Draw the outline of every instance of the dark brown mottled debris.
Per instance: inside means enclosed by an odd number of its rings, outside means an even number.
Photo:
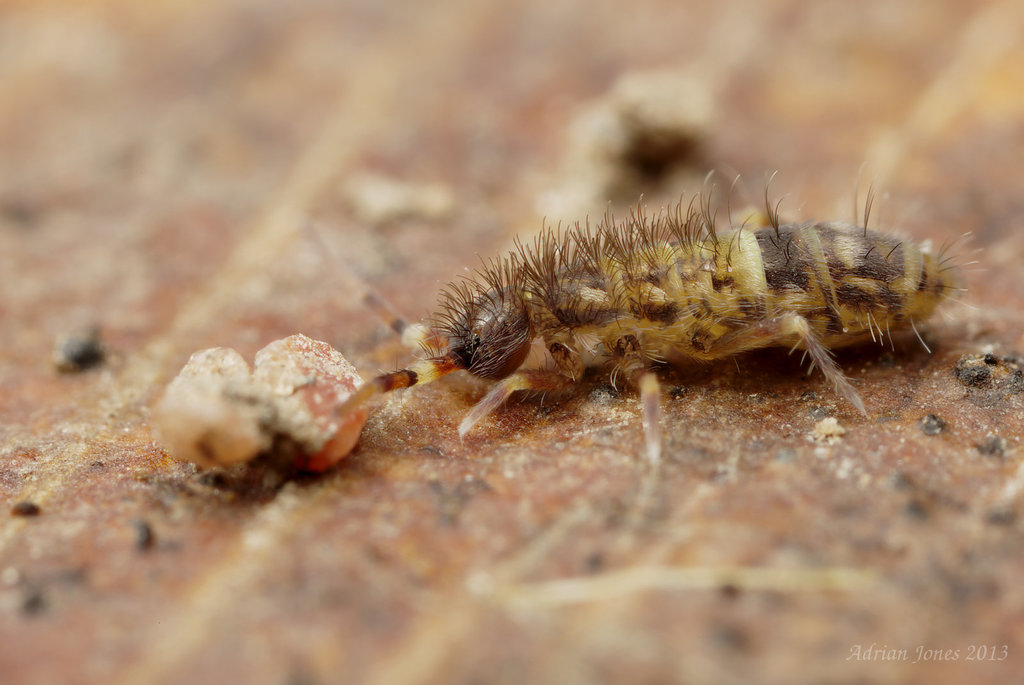
[[[999,356],[989,353],[983,354],[965,354],[959,358],[953,370],[954,374],[960,383],[970,388],[991,388],[1012,394],[1024,392],[1024,362],[1018,355]]]

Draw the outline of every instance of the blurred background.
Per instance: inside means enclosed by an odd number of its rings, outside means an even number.
[[[970,0],[871,1],[503,2],[0,0],[0,500],[0,680],[13,683],[336,682],[1008,682],[1024,663],[1024,541],[1017,516],[1022,406],[1024,211],[1024,5]],[[327,475],[278,482],[261,473],[205,474],[165,453],[151,428],[150,408],[194,350],[221,345],[251,355],[271,341],[298,331],[336,346],[366,375],[406,364],[410,354],[362,300],[368,287],[413,321],[430,313],[439,286],[541,228],[645,204],[656,210],[712,183],[737,212],[764,202],[766,182],[787,220],[856,220],[873,186],[872,227],[940,245],[973,234],[958,253],[970,291],[925,332],[932,356],[912,343],[839,355],[872,410],[861,420],[782,352],[666,379],[666,462],[653,482],[644,468],[636,396],[593,377],[564,403],[517,402],[464,442],[454,428],[486,386],[461,378],[390,398],[378,407],[355,454]],[[973,384],[955,373],[967,355],[989,355],[990,377]],[[848,429],[835,445],[811,441],[812,428],[831,415]],[[848,658],[875,646],[895,658]]]

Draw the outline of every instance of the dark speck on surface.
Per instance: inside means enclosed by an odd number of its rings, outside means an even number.
[[[934,414],[929,414],[920,420],[921,430],[927,435],[936,435],[940,433],[945,429],[946,425],[945,421],[941,418]]]
[[[22,598],[21,605],[21,612],[27,615],[36,615],[41,613],[46,610],[47,606],[46,598],[40,590],[32,588],[27,590]]]
[[[988,513],[987,520],[990,524],[999,525],[1011,525],[1015,523],[1016,519],[1016,513],[1012,507],[1003,505],[992,508]]]
[[[891,473],[888,480],[891,487],[895,490],[909,490],[913,488],[913,483],[907,475],[902,471],[898,470]]]
[[[735,599],[739,597],[742,592],[739,586],[728,582],[720,587],[720,592],[723,597],[727,599]]]
[[[428,445],[430,444],[421,446],[419,450],[422,455],[429,458],[445,458],[446,456],[440,448],[434,445]]]
[[[53,363],[58,371],[66,373],[73,373],[89,369],[99,365],[105,360],[105,349],[100,339],[98,329],[93,328],[87,331],[68,335],[58,340],[53,353]]]
[[[228,483],[227,479],[223,473],[216,471],[206,471],[199,475],[198,480],[202,485],[213,488],[219,489],[223,489],[227,487]]]
[[[155,536],[150,525],[144,519],[135,519],[132,522],[136,535],[136,549],[139,551],[146,551],[153,548],[155,541]]]
[[[922,520],[929,517],[933,508],[932,503],[919,497],[913,497],[906,505],[904,509],[904,513],[911,518]]]
[[[984,456],[1000,458],[1004,457],[1007,447],[1007,442],[1005,438],[996,435],[992,435],[984,442],[976,446],[977,450]]]
[[[723,626],[714,632],[716,642],[727,648],[738,651],[747,651],[751,645],[751,641],[747,632],[739,626]],[[725,586],[723,589],[723,594],[728,597],[733,597],[739,594],[734,586]]]
[[[15,516],[29,517],[39,515],[41,512],[41,508],[36,503],[26,500],[15,503],[11,508],[11,514]]]

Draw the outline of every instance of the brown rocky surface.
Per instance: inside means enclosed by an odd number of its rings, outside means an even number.
[[[1008,682],[1024,668],[1023,394],[1014,379],[1024,353],[1024,194],[1024,11],[1019,2],[639,1],[628,6],[588,2],[249,2],[10,0],[0,4],[0,510],[0,680],[16,683],[923,682]],[[205,473],[166,454],[154,435],[150,411],[194,350],[230,346],[248,360],[269,342],[298,332],[333,345],[366,376],[403,365],[411,356],[363,301],[368,285],[411,320],[430,311],[438,285],[548,223],[602,213],[601,191],[659,206],[698,187],[710,167],[741,181],[756,202],[768,175],[788,217],[851,220],[857,183],[880,190],[871,224],[938,245],[972,231],[965,303],[948,303],[923,333],[931,355],[910,335],[890,349],[858,348],[838,356],[867,403],[870,419],[854,412],[782,350],[663,376],[665,449],[657,472],[645,462],[637,396],[593,375],[560,402],[515,401],[460,440],[456,428],[486,385],[456,376],[376,403],[355,451],[335,469],[282,482],[257,472]],[[678,74],[666,108],[621,103],[623,78]],[[615,136],[655,119],[664,135],[626,137],[645,146],[630,156],[581,125],[592,111],[610,113]],[[101,358],[87,368],[58,372],[54,346],[79,331],[96,331]],[[400,211],[352,198],[367,177],[402,191]],[[588,145],[610,150],[594,183],[579,189]],[[692,142],[661,118],[667,110],[705,128]],[[701,93],[701,117],[679,104],[680,92]]]

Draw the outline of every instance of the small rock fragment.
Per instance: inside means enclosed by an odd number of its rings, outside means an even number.
[[[930,413],[921,419],[920,423],[922,431],[927,435],[936,435],[942,432],[946,426],[946,422],[939,416]]]
[[[992,373],[990,366],[984,359],[991,355],[962,355],[954,367],[953,373],[960,383],[969,387],[982,387],[986,385],[990,382]]]
[[[994,387],[1010,394],[1024,392],[1024,360],[1019,356],[1011,355],[1001,356],[990,353],[983,354],[966,354],[961,356],[954,367],[953,374],[962,385],[972,389]]]
[[[273,421],[276,410],[268,392],[253,382],[248,365],[237,351],[226,348],[212,348],[194,353],[180,373],[168,386],[163,397],[154,410],[154,419],[165,447],[176,458],[193,462],[203,467],[228,466],[248,461],[271,447],[273,435],[269,428]]]
[[[701,146],[713,124],[716,108],[711,88],[697,76],[669,70],[628,72],[616,81],[607,94],[582,111],[570,125],[568,133],[569,143],[560,177],[565,180],[538,200],[542,214],[557,217],[585,214],[612,199],[632,199],[649,188],[652,182],[668,182],[678,171],[697,166],[703,169],[706,165],[699,163]]]
[[[846,430],[838,421],[835,417],[826,417],[817,422],[812,430],[811,439],[816,442],[822,442],[828,444],[836,444],[841,440]]]
[[[295,335],[272,343],[256,353],[254,380],[273,394],[277,406],[275,432],[295,442],[299,449],[296,466],[301,470],[322,471],[334,465],[354,448],[368,413],[363,407],[347,417],[339,417],[336,409],[363,384],[355,369],[340,353],[327,344],[301,335]]]
[[[262,454],[268,456],[271,463],[286,468],[320,472],[334,465],[354,448],[368,411],[363,407],[344,417],[337,416],[337,408],[362,384],[359,375],[343,356],[327,344],[299,334],[272,343],[257,353],[254,373],[238,352],[221,347],[196,352],[169,386],[153,413],[162,440],[170,455],[205,467],[226,466],[247,462]]]
[[[694,77],[670,71],[631,72],[617,81],[609,97],[609,107],[616,117],[618,124],[615,134],[605,140],[609,156],[644,173],[654,175],[660,174],[669,166],[687,158],[703,139],[713,120],[715,110],[711,92],[702,81]]]
[[[444,220],[453,212],[455,202],[452,192],[445,186],[438,184],[416,184],[377,174],[365,173],[349,178],[345,189],[348,201],[357,218],[372,225],[380,225],[405,219],[417,218],[432,221]]]

